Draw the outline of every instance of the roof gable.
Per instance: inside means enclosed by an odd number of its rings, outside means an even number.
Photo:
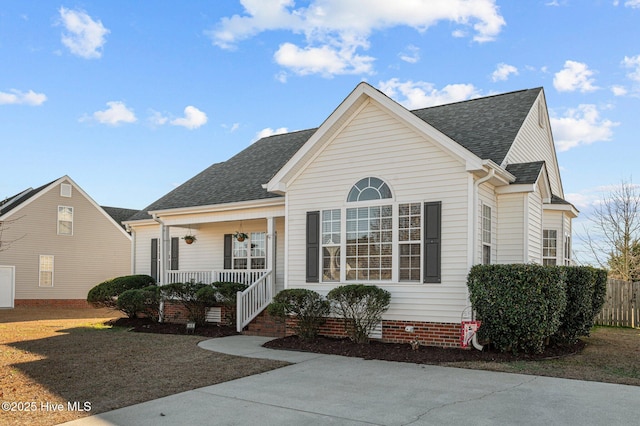
[[[34,189],[29,189],[19,194],[0,203],[0,219],[17,213],[26,206],[37,201],[44,194],[59,187],[63,183],[69,183],[74,189],[74,190],[87,200],[121,232],[129,238],[131,237],[120,224],[101,207],[68,176],[65,175],[58,179]]]

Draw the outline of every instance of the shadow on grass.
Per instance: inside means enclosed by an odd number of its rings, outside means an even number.
[[[11,365],[68,403],[78,401],[91,403],[91,415],[102,412],[188,390],[234,379],[288,365],[282,362],[235,357],[203,350],[196,347],[197,343],[205,338],[197,336],[167,335],[126,332],[124,328],[100,329],[93,327],[79,327],[61,330],[54,336],[34,340],[15,342],[7,345],[35,355],[33,361],[16,363]]]

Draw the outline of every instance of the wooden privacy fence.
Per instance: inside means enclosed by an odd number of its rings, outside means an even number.
[[[600,325],[633,327],[640,327],[640,282],[630,282],[613,279],[609,279],[607,283],[607,289],[604,306],[600,313],[596,318],[596,324]]]

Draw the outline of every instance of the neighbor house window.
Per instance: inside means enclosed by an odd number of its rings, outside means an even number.
[[[360,180],[351,188],[347,196],[347,206],[319,211],[308,211],[306,217],[306,282],[365,281],[383,281],[441,283],[441,201],[394,203],[390,187],[380,178],[369,177]]]
[[[482,215],[481,219],[482,223],[481,229],[482,235],[482,264],[491,264],[492,233],[492,223],[491,218],[492,214],[492,210],[490,206],[482,204]]]
[[[58,206],[58,235],[73,235],[73,207],[65,206]]]
[[[39,260],[39,287],[53,287],[54,279],[54,256],[50,255],[40,255]]]
[[[232,253],[233,259],[232,261],[233,269],[265,269],[266,265],[266,232],[253,232],[249,234],[249,238],[239,242],[236,238],[233,238],[233,248]]]
[[[543,230],[543,265],[556,265],[557,261],[557,230]]]
[[[323,281],[340,281],[340,254],[341,232],[341,209],[334,209],[332,210],[326,210],[322,212],[321,224],[322,262],[322,273]]]

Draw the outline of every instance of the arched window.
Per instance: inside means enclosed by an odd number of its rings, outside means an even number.
[[[392,194],[390,189],[384,181],[375,177],[368,177],[362,179],[355,184],[349,192],[347,201],[350,202],[386,199],[392,198]]]

